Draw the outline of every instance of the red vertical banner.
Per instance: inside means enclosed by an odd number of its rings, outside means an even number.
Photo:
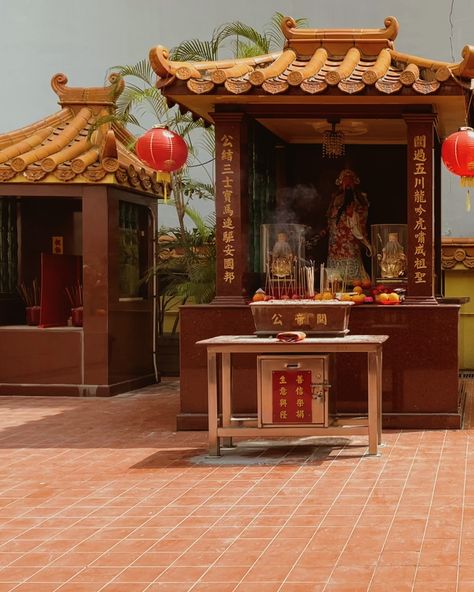
[[[407,252],[408,272],[407,302],[420,304],[428,302],[436,303],[434,296],[434,205],[433,162],[434,140],[434,125],[437,117],[433,114],[406,114],[405,118],[407,125],[407,191],[408,195],[407,202],[408,248]]]
[[[312,423],[312,400],[311,377],[311,370],[293,371],[272,371],[272,419],[273,423]]]
[[[245,301],[243,296],[247,254],[246,250],[247,238],[246,208],[242,203],[245,185],[244,178],[245,158],[241,148],[244,143],[244,117],[242,113],[213,113],[215,122],[216,148],[216,245],[217,252],[216,265],[216,297],[213,303],[226,304],[241,304]]]

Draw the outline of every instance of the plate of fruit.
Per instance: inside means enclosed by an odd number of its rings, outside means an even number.
[[[400,296],[395,292],[391,292],[389,293],[382,293],[377,296],[376,297],[376,301],[378,304],[387,305],[396,305],[400,304]]]

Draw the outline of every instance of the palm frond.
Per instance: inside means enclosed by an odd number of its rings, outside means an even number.
[[[195,265],[190,274],[189,280],[180,284],[177,288],[177,293],[183,300],[192,298],[195,303],[200,304],[211,302],[215,294],[215,260],[208,261],[205,260]]]
[[[214,40],[208,41],[204,41],[197,39],[192,39],[181,43],[170,51],[171,60],[182,61],[213,61],[217,59],[219,46]]]
[[[281,30],[281,24],[283,20],[287,15],[279,12],[275,12],[272,17],[267,29],[266,34],[270,41],[270,45],[272,49],[281,49],[284,47],[285,39]],[[308,19],[304,18],[299,18],[295,20],[297,28],[304,27],[308,25]]]
[[[123,78],[130,77],[134,77],[139,79],[149,86],[153,86],[156,76],[148,59],[144,59],[133,65],[120,65],[114,66],[108,71],[119,73]]]
[[[195,130],[202,129],[203,125],[202,120],[193,120],[191,114],[188,113],[182,114],[178,111],[174,111],[176,112],[171,112],[171,117],[167,118],[167,123],[170,128],[177,133],[187,138]]]
[[[142,114],[147,112],[147,106],[150,107],[155,118],[159,121],[165,116],[168,111],[166,101],[157,88],[152,86],[143,88],[133,84],[128,83],[124,91],[117,101],[117,112],[119,115],[128,113],[135,109],[139,109]]]
[[[200,139],[201,140],[200,145],[208,154],[210,158],[215,158],[215,137],[214,126],[211,127],[203,128],[203,132]]]
[[[184,194],[188,197],[202,199],[214,199],[214,195],[215,189],[213,183],[206,183],[199,181],[193,179],[188,176],[183,176],[183,188]]]
[[[265,33],[262,34],[252,27],[240,21],[234,21],[236,22],[229,23],[222,26],[219,33],[222,40],[237,37],[246,39],[258,49],[260,53],[268,53],[270,46],[269,40]]]
[[[236,38],[233,43],[233,52],[236,58],[246,58],[258,56],[262,53],[259,47],[251,42],[247,42],[242,40],[241,38]]]
[[[196,233],[200,238],[203,243],[206,243],[214,237],[215,231],[215,217],[208,216],[207,218],[203,218],[201,214],[195,209],[188,206],[186,209],[186,215],[192,220],[196,227]]]

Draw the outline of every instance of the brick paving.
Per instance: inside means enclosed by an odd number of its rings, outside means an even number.
[[[384,431],[382,454],[378,457],[366,457],[366,438],[308,439],[297,442],[243,442],[219,459],[206,458],[206,432],[173,432],[179,405],[179,382],[169,380],[159,385],[112,398],[0,397],[0,592],[143,592],[474,592],[474,481],[472,413],[474,388],[467,398],[466,429],[459,431]]]

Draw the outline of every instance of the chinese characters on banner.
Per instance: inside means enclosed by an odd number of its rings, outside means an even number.
[[[311,370],[303,370],[299,371],[272,371],[272,395],[273,411],[272,415],[273,423],[312,423],[312,405],[311,374]]]
[[[413,192],[415,205],[414,206],[414,226],[411,230],[415,238],[414,261],[413,259],[414,271],[414,280],[415,284],[427,284],[427,273],[432,271],[427,264],[428,258],[431,252],[430,245],[429,236],[427,236],[426,204],[427,202],[425,190],[425,184],[428,185],[427,171],[426,168],[427,155],[426,151],[427,145],[427,138],[426,134],[422,134],[413,136],[412,155],[412,159],[414,167],[413,175],[414,183]]]
[[[281,313],[274,313],[271,318],[272,322],[272,325],[276,327],[286,325],[296,329],[313,329],[320,325],[327,326],[328,324],[328,317],[326,313],[317,313],[317,314],[301,312],[294,313],[289,309]]]
[[[234,179],[235,171],[233,167],[234,151],[234,137],[225,133],[221,138],[221,151],[219,157],[222,165],[221,170],[222,178],[217,181],[221,184],[223,198],[223,205],[221,229],[223,246],[223,278],[224,282],[230,285],[235,281],[235,238],[234,234],[235,228],[233,216],[234,186]]]

